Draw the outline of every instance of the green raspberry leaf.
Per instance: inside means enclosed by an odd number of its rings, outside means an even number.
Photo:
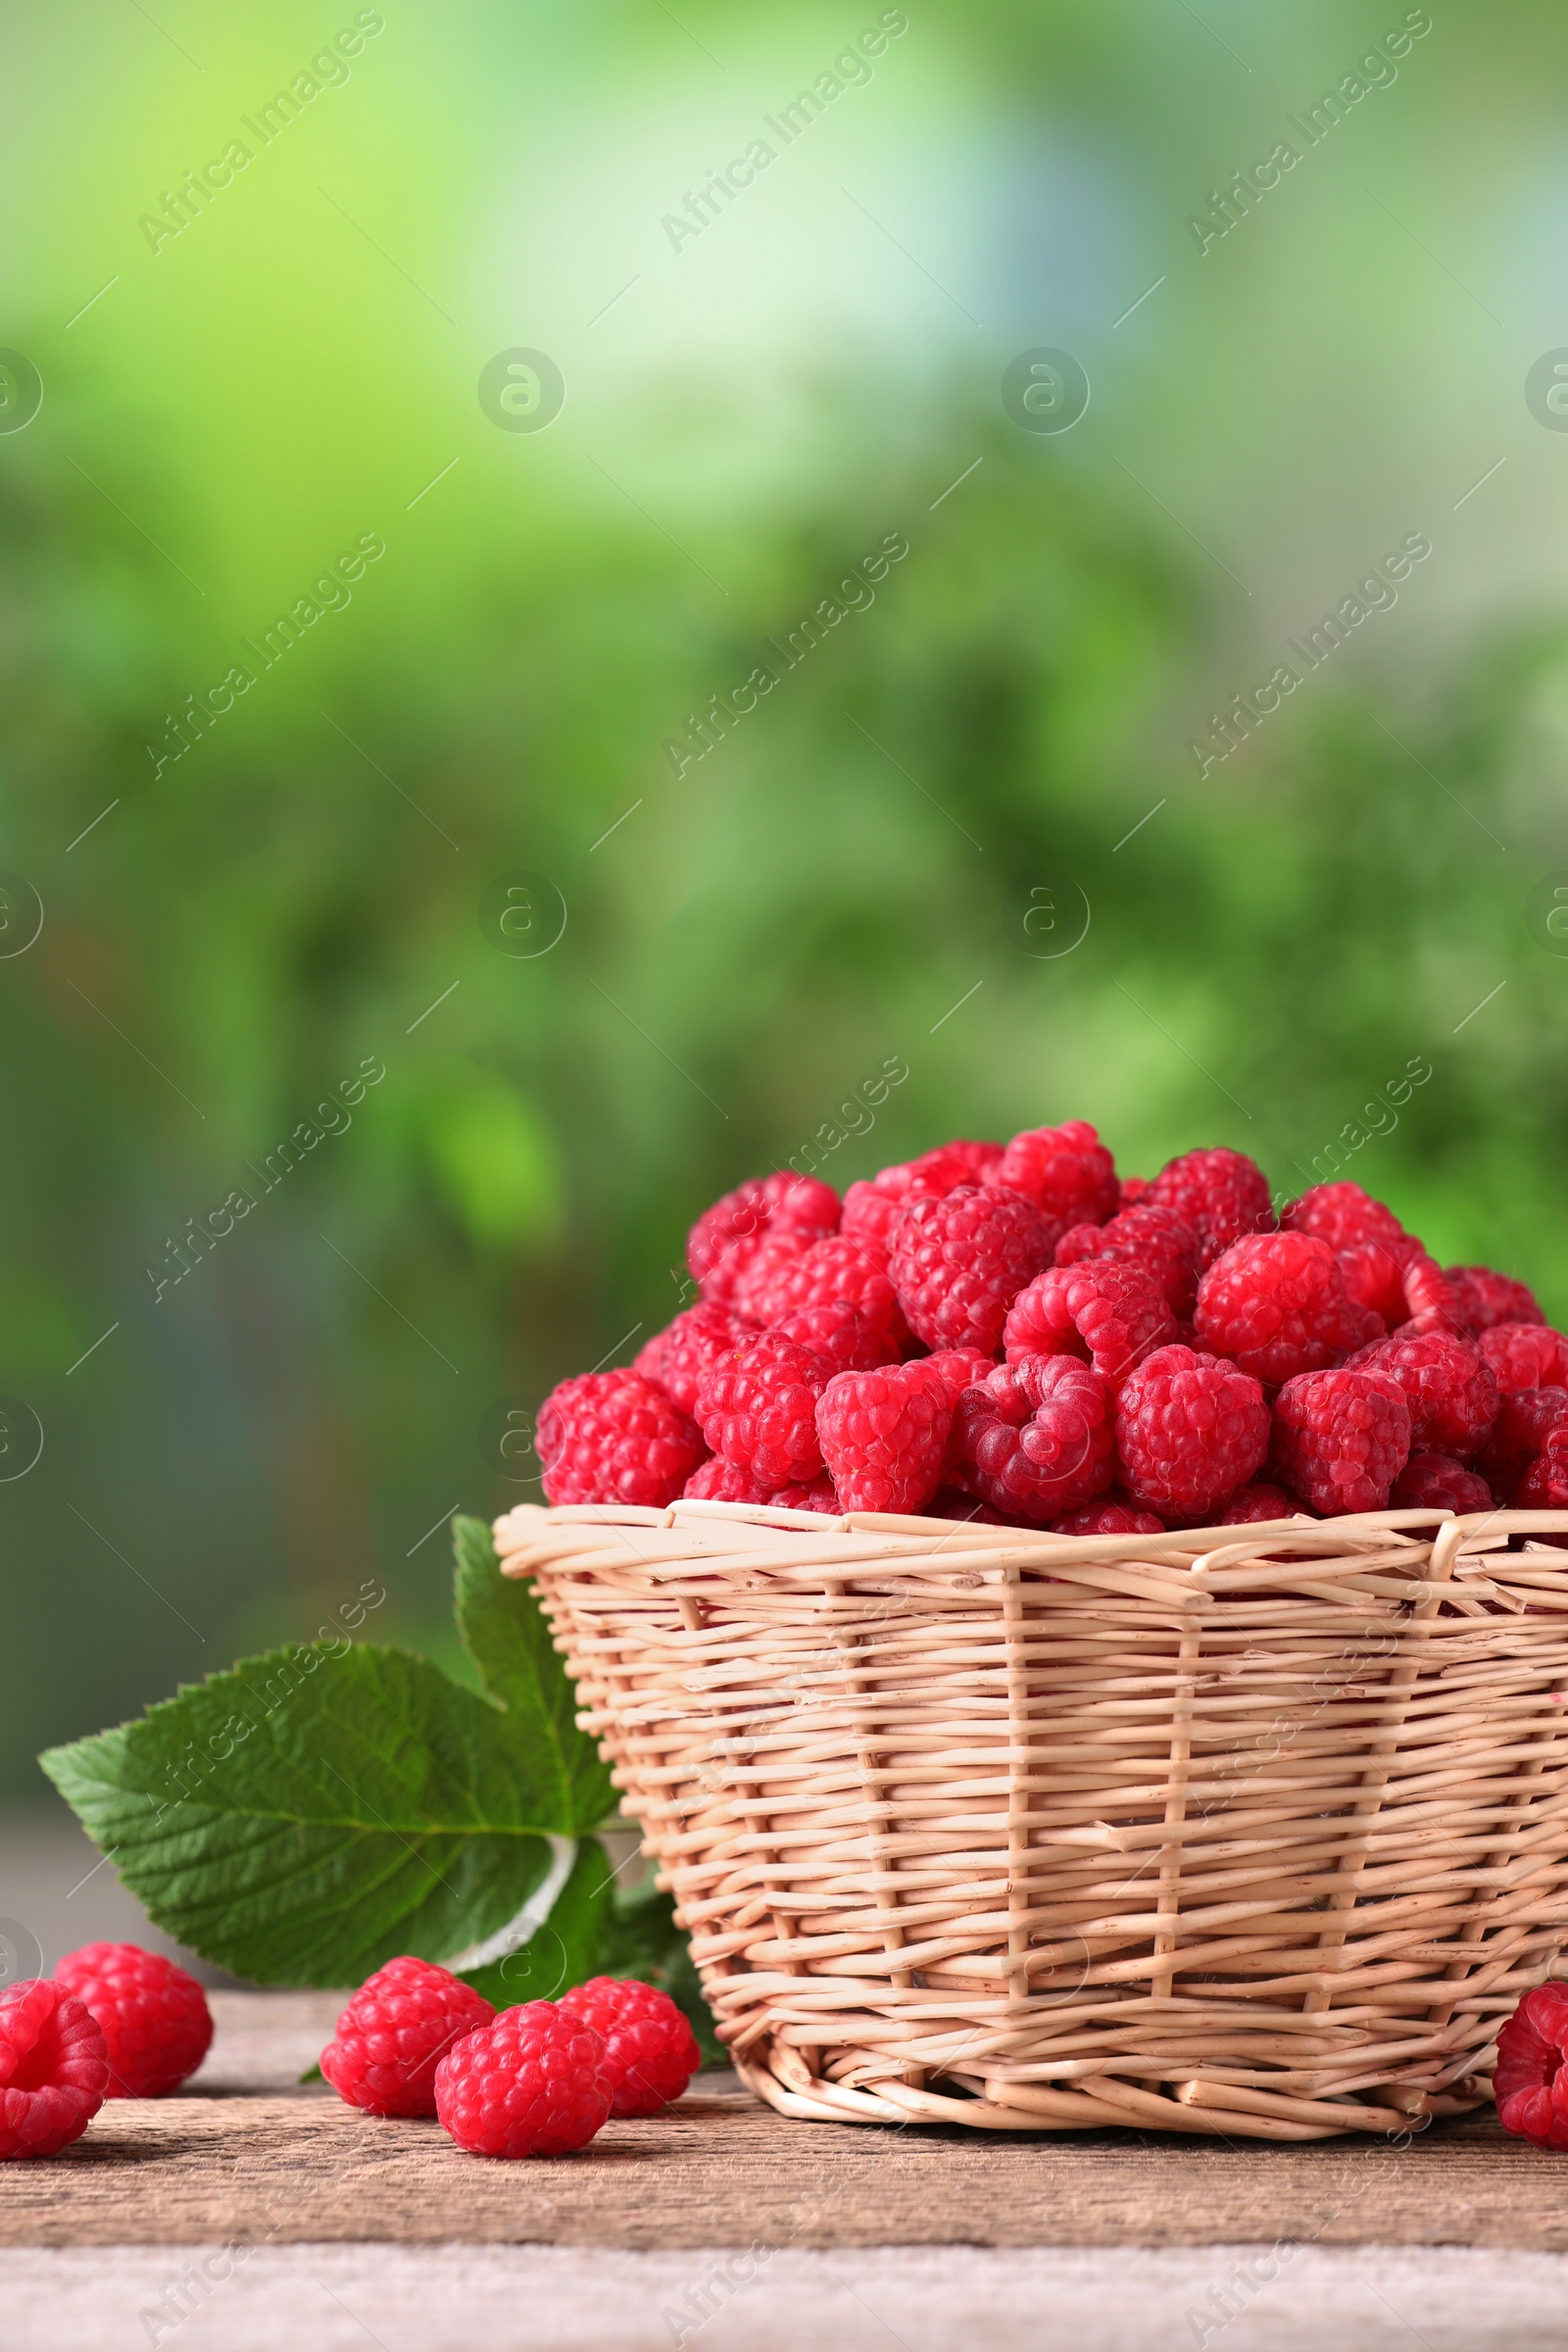
[[[150,1709],[140,1720],[44,1754],[44,1768],[158,1925],[219,1966],[265,1983],[334,1986],[353,1984],[399,1951],[440,1960],[494,1934],[517,1913],[551,1866],[550,1833],[563,1831],[562,1785],[551,1739],[455,1683],[427,1660],[399,1649],[318,1643],[255,1657]]]
[[[523,1754],[535,1786],[556,1789],[554,1815],[547,1826],[562,1835],[585,1836],[615,1811],[615,1793],[596,1742],[575,1727],[577,1699],[530,1583],[502,1577],[488,1529],[477,1519],[460,1516],[454,1520],[455,1604],[460,1635],[487,1691],[507,1712],[509,1728]]]
[[[568,1876],[544,1920],[525,1943],[497,1962],[459,1973],[499,2010],[534,2000],[558,1998],[562,1992],[595,1975],[608,1972],[607,1941],[611,1927],[614,1891],[613,1867],[600,1839],[591,1838],[579,1842]]]

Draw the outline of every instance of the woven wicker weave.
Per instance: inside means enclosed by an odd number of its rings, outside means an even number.
[[[848,2121],[930,2120],[1013,2130],[1118,2125],[1291,2139],[1393,2129],[1481,2103],[1495,2025],[1568,1942],[1568,1554],[1535,1539],[1568,1531],[1568,1514],[1499,1513],[1460,1521],[1414,1511],[1133,1538],[1063,1539],[1033,1531],[691,1502],[664,1510],[517,1508],[495,1524],[505,1573],[534,1577],[585,1710],[676,1903],[720,2031],[746,2080],[784,2113]]]

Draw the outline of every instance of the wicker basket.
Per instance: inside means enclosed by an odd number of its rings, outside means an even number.
[[[1066,1539],[1029,1530],[682,1501],[668,1509],[518,1507],[495,1524],[504,1572],[535,1579],[585,1711],[676,1902],[721,2034],[747,2082],[790,2116],[860,2122],[919,2120],[1012,2130],[1127,2126],[1288,2140],[1391,2130],[1482,2103],[1495,2025],[1568,1942],[1568,1554],[1538,1539],[1568,1531],[1568,1514],[1501,1512],[1460,1520],[1416,1510],[1134,1538]]]

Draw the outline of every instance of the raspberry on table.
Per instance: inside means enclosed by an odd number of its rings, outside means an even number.
[[[1411,1450],[1411,1418],[1403,1390],[1390,1373],[1344,1367],[1298,1374],[1285,1384],[1275,1402],[1270,1468],[1323,1517],[1386,1509],[1392,1489]]]
[[[1024,1131],[1013,1137],[984,1181],[1008,1187],[1034,1201],[1045,1217],[1062,1231],[1085,1221],[1099,1227],[1117,1212],[1120,1191],[1111,1153],[1102,1145],[1095,1127],[1083,1120],[1070,1120],[1059,1126]]]
[[[1116,1449],[1124,1486],[1137,1504],[1164,1515],[1197,1523],[1252,1477],[1267,1456],[1270,1434],[1269,1410],[1258,1379],[1211,1354],[1172,1344],[1153,1351],[1125,1381],[1116,1403]]]
[[[634,1359],[632,1369],[664,1391],[686,1415],[693,1414],[697,1388],[702,1376],[713,1361],[759,1332],[759,1327],[725,1306],[703,1300],[677,1314],[671,1323],[646,1343]]]
[[[1325,1241],[1338,1254],[1368,1244],[1395,1245],[1410,1239],[1396,1213],[1352,1181],[1339,1180],[1310,1188],[1281,1212],[1280,1227]]]
[[[973,1346],[991,1356],[998,1352],[1008,1308],[1027,1284],[1051,1263],[1059,1228],[1043,1217],[1033,1203],[1007,1188],[961,1186],[939,1198],[917,1198],[905,1208],[895,1227],[888,1265],[909,1329],[933,1351]]]
[[[1482,1266],[1453,1266],[1446,1269],[1446,1276],[1458,1295],[1462,1308],[1470,1324],[1477,1333],[1503,1323],[1544,1324],[1545,1318],[1532,1291],[1522,1282]]]
[[[1175,1317],[1190,1317],[1194,1306],[1198,1277],[1199,1242],[1191,1228],[1171,1210],[1148,1202],[1121,1209],[1102,1225],[1083,1223],[1069,1229],[1056,1246],[1054,1262],[1059,1267],[1078,1263],[1090,1258],[1106,1257],[1137,1265],[1155,1278]]]
[[[1124,1536],[1160,1534],[1166,1532],[1164,1523],[1153,1511],[1140,1508],[1123,1496],[1112,1494],[1082,1506],[1053,1522],[1051,1532],[1062,1535],[1087,1536]]]
[[[733,1306],[736,1285],[752,1259],[768,1244],[803,1250],[839,1227],[842,1203],[833,1188],[816,1178],[799,1176],[787,1167],[764,1178],[748,1180],[713,1203],[696,1222],[687,1239],[687,1263],[706,1299]]]
[[[909,1200],[918,1198],[942,1198],[959,1186],[981,1185],[1002,1155],[1003,1147],[996,1143],[958,1140],[940,1146],[910,1161],[886,1167],[870,1180],[852,1183],[845,1194],[842,1231],[889,1245],[894,1222]]]
[[[435,2113],[456,2143],[471,2153],[508,2159],[567,2154],[591,2141],[611,2114],[614,2091],[604,2071],[605,2040],[592,2025],[550,2001],[536,2001],[504,2010],[493,2022],[464,2035],[444,2054],[435,2072]]]
[[[1096,1258],[1047,1269],[1016,1298],[1006,1317],[1004,1332],[1004,1355],[1010,1364],[1031,1355],[1070,1355],[1089,1362],[1115,1391],[1141,1361],[1175,1339],[1176,1325],[1156,1278],[1142,1267],[1110,1258]]]
[[[1248,1156],[1225,1148],[1190,1152],[1171,1160],[1152,1182],[1145,1199],[1175,1212],[1199,1236],[1200,1272],[1243,1236],[1273,1231],[1277,1223],[1268,1183],[1263,1171]]]
[[[1200,1282],[1194,1321],[1199,1347],[1233,1361],[1272,1389],[1298,1373],[1326,1368],[1372,1338],[1382,1336],[1380,1319],[1348,1299],[1334,1251],[1325,1241],[1295,1231],[1244,1237],[1211,1263]]]
[[[836,1370],[866,1370],[900,1360],[901,1348],[859,1311],[842,1300],[826,1305],[800,1307],[780,1316],[767,1326],[770,1332],[793,1341],[824,1358]]]
[[[1278,1486],[1265,1482],[1253,1482],[1241,1487],[1230,1498],[1217,1523],[1222,1526],[1261,1524],[1302,1515],[1304,1507],[1298,1498]]]
[[[104,2102],[110,2078],[106,2037],[84,2004],[62,1985],[47,1980],[29,1979],[0,1989],[0,2160],[55,2155],[79,2137]]]
[[[824,1469],[815,1427],[815,1404],[833,1372],[830,1363],[809,1349],[778,1334],[766,1332],[718,1361],[704,1377],[697,1399],[697,1421],[711,1450],[765,1489],[809,1485]]]
[[[917,1514],[941,1486],[954,1408],[942,1377],[920,1361],[883,1369],[836,1374],[827,1384],[816,1405],[817,1438],[844,1510]]]
[[[1444,1508],[1460,1515],[1492,1510],[1494,1502],[1487,1478],[1465,1467],[1454,1454],[1429,1448],[1412,1454],[1395,1484],[1392,1499],[1394,1508]]]
[[[1501,1397],[1494,1374],[1474,1344],[1446,1330],[1437,1329],[1414,1334],[1390,1336],[1364,1348],[1349,1359],[1351,1367],[1374,1369],[1396,1380],[1410,1409],[1413,1450],[1436,1450],[1467,1457],[1482,1446],[1497,1418]]]
[[[908,1333],[889,1273],[887,1249],[876,1240],[853,1234],[835,1234],[782,1259],[761,1251],[736,1284],[739,1308],[762,1325],[772,1326],[791,1311],[846,1303],[860,1313],[896,1357]]]
[[[701,2065],[701,2052],[686,2017],[666,1992],[639,1981],[599,1976],[563,1994],[560,2010],[596,2030],[606,2046],[599,2068],[612,2094],[612,2114],[617,2117],[652,2116],[682,2095]]]
[[[711,1455],[692,1474],[682,1497],[762,1505],[777,1509],[810,1510],[829,1516],[839,1516],[844,1506],[840,1503],[831,1479],[824,1473],[806,1486],[793,1484],[771,1489],[760,1487],[746,1471],[737,1470],[717,1455]]]
[[[436,2113],[436,2076],[439,2063],[461,2037],[491,2023],[496,2014],[490,2002],[445,1968],[409,1955],[391,1959],[365,1982],[339,2016],[333,2039],[320,2054],[322,2076],[349,2105],[381,2117],[428,2116]]]
[[[1047,1523],[1108,1489],[1114,1473],[1111,1391],[1100,1374],[1070,1355],[1039,1355],[1002,1366],[964,1390],[955,1410],[954,1450],[965,1483],[1006,1520]]]
[[[1568,1390],[1555,1385],[1502,1393],[1498,1414],[1476,1465],[1500,1498],[1510,1499],[1516,1483],[1530,1463],[1545,1449],[1552,1431],[1568,1423]]]
[[[1542,2147],[1568,2147],[1568,2074],[1563,2065],[1568,2046],[1568,1985],[1553,1979],[1525,1994],[1496,2036],[1497,2059],[1492,2085],[1502,2129]]]
[[[198,2068],[211,2043],[214,2026],[203,1986],[194,1977],[166,1957],[127,1943],[92,1942],[65,1956],[54,1970],[54,1980],[83,2002],[104,2034],[110,2067],[106,2097],[156,2097],[172,2091]]]
[[[535,1445],[543,1469],[543,1489],[551,1504],[623,1503],[661,1508],[676,1497],[706,1451],[697,1425],[662,1389],[630,1368],[576,1376],[558,1385],[539,1409]]]
[[[1477,1344],[1482,1356],[1492,1370],[1500,1391],[1504,1394],[1544,1387],[1568,1388],[1568,1337],[1548,1326],[1517,1322],[1493,1326],[1481,1332]]]

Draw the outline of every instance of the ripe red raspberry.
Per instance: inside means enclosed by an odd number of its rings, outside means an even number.
[[[887,1250],[882,1244],[862,1236],[837,1234],[782,1259],[761,1251],[737,1283],[737,1303],[760,1323],[771,1326],[793,1310],[845,1303],[857,1309],[896,1355],[908,1334],[888,1271]]]
[[[1455,1266],[1446,1269],[1446,1280],[1453,1286],[1471,1327],[1478,1333],[1504,1323],[1544,1324],[1545,1319],[1532,1291],[1524,1283],[1482,1266]]]
[[[996,1359],[978,1348],[966,1347],[940,1350],[927,1356],[913,1359],[920,1369],[940,1380],[951,1403],[955,1404],[963,1391],[977,1380],[987,1377],[996,1367]]]
[[[1481,1447],[1497,1417],[1500,1399],[1494,1377],[1474,1344],[1443,1329],[1390,1337],[1364,1348],[1348,1360],[1353,1368],[1374,1369],[1396,1380],[1410,1409],[1413,1450],[1437,1450],[1467,1457]]]
[[[110,2073],[105,2036],[85,2006],[63,1986],[46,1980],[32,1979],[11,1984],[0,1992],[0,2160],[54,2155],[79,2137],[104,2101]]]
[[[851,1183],[845,1195],[842,1231],[888,1245],[896,1218],[908,1201],[917,1198],[941,1198],[958,1187],[982,1184],[1003,1153],[1001,1144],[958,1140],[941,1146],[912,1160],[886,1167],[870,1180]]]
[[[1282,1228],[1323,1240],[1338,1253],[1368,1244],[1390,1245],[1407,1240],[1403,1226],[1392,1210],[1353,1182],[1342,1180],[1313,1187],[1286,1207],[1279,1218]]]
[[[1009,1364],[1031,1355],[1067,1354],[1087,1361],[1116,1390],[1142,1360],[1175,1339],[1176,1326],[1156,1279],[1140,1267],[1108,1258],[1097,1258],[1045,1271],[1016,1298],[1004,1322],[1004,1353]]]
[[[1267,1454],[1270,1432],[1269,1410],[1259,1381],[1232,1364],[1180,1346],[1167,1346],[1153,1352],[1124,1383],[1116,1406],[1116,1446],[1124,1485],[1138,1505],[1197,1523],[1254,1475]]]
[[[1391,1491],[1410,1452],[1410,1416],[1403,1390],[1392,1376],[1381,1371],[1342,1368],[1298,1374],[1284,1386],[1275,1403],[1271,1466],[1288,1486],[1324,1517],[1385,1509]]]
[[[606,2043],[594,2027],[548,2001],[535,2001],[503,2011],[495,2020],[459,2039],[441,2060],[435,2075],[435,2111],[444,2129],[461,2147],[477,2154],[507,2158],[566,2154],[593,2139],[611,2113],[613,2091],[603,2071]]]
[[[1480,1333],[1478,1343],[1480,1353],[1493,1371],[1499,1390],[1505,1394],[1542,1387],[1568,1387],[1568,1337],[1547,1326],[1517,1322],[1494,1326]]]
[[[1554,1433],[1543,1452],[1527,1466],[1514,1491],[1511,1507],[1523,1510],[1568,1510],[1568,1446],[1554,1442],[1558,1433]]]
[[[710,1447],[734,1468],[748,1472],[757,1485],[768,1489],[809,1484],[824,1468],[815,1429],[815,1403],[831,1375],[832,1366],[812,1351],[782,1336],[765,1332],[711,1367],[699,1388],[697,1419]]]
[[[1052,1523],[1052,1533],[1065,1535],[1088,1536],[1117,1536],[1150,1535],[1165,1532],[1164,1522],[1152,1511],[1138,1508],[1124,1497],[1108,1495],[1102,1499],[1084,1505]]]
[[[1099,1226],[1117,1212],[1119,1189],[1111,1153],[1101,1144],[1095,1127],[1083,1120],[1070,1120],[1060,1126],[1025,1131],[1013,1137],[986,1180],[1015,1190],[1034,1201],[1048,1220],[1064,1230],[1084,1221]]]
[[[1493,2086],[1502,2129],[1542,2147],[1568,2147],[1568,2073],[1563,2060],[1568,2048],[1568,1984],[1552,1980],[1526,1993],[1497,2035],[1497,2058]]]
[[[926,1504],[922,1515],[951,1521],[986,1525],[1009,1525],[1003,1515],[978,1497],[952,1486],[946,1486]]]
[[[845,1511],[918,1513],[941,1484],[954,1409],[941,1375],[931,1373],[924,1362],[878,1370],[840,1373],[828,1382],[816,1406],[816,1427],[821,1449]]]
[[[612,2114],[618,2117],[653,2116],[682,2094],[701,2066],[701,2053],[687,2019],[666,1992],[638,1981],[601,1976],[564,1993],[559,2005],[563,2012],[596,2030],[606,2045],[599,2069],[612,2093]]]
[[[1298,1231],[1244,1237],[1212,1263],[1199,1285],[1194,1323],[1200,1347],[1224,1356],[1273,1389],[1299,1372],[1324,1369],[1378,1333],[1378,1319],[1348,1300],[1334,1252],[1327,1243]]]
[[[1402,1254],[1402,1283],[1407,1322],[1419,1331],[1446,1330],[1468,1338],[1473,1336],[1458,1288],[1450,1282],[1438,1262],[1419,1245],[1406,1245]]]
[[[1460,1516],[1494,1508],[1491,1488],[1485,1478],[1464,1466],[1453,1454],[1436,1450],[1413,1452],[1396,1483],[1391,1500],[1396,1508],[1446,1508]]]
[[[839,1197],[828,1184],[786,1168],[764,1178],[749,1180],[717,1200],[698,1220],[688,1236],[687,1263],[706,1299],[733,1306],[738,1279],[755,1255],[769,1243],[802,1249],[838,1229],[841,1211]]]
[[[1150,1191],[1151,1180],[1140,1176],[1124,1176],[1120,1179],[1119,1196],[1119,1209],[1125,1209],[1145,1203]]]
[[[1298,1497],[1275,1485],[1256,1481],[1241,1487],[1230,1498],[1218,1521],[1221,1526],[1261,1524],[1301,1515],[1304,1507]]]
[[[1032,1356],[997,1369],[962,1392],[955,1413],[954,1448],[967,1485],[1010,1523],[1020,1520],[1047,1523],[1109,1488],[1112,1480],[1112,1417],[1110,1392],[1100,1374],[1068,1355]]]
[[[677,1497],[705,1450],[696,1424],[662,1390],[630,1368],[580,1376],[560,1383],[539,1409],[535,1446],[543,1466],[543,1490],[552,1504],[621,1503],[661,1507]]]
[[[86,2006],[105,2036],[110,2072],[106,2097],[156,2097],[172,2091],[198,2068],[212,2041],[213,2023],[204,1990],[196,1979],[169,1959],[127,1943],[91,1942],[58,1962],[53,1978]]]
[[[969,1346],[995,1356],[1009,1306],[1023,1287],[1051,1263],[1058,1229],[1044,1218],[1032,1203],[1006,1188],[962,1186],[942,1197],[916,1199],[905,1209],[894,1230],[889,1268],[909,1328],[929,1348],[945,1350]]]
[[[710,1455],[688,1480],[683,1497],[762,1505],[777,1509],[809,1510],[836,1517],[843,1511],[831,1480],[825,1473],[807,1485],[788,1485],[774,1489],[761,1488],[745,1472],[734,1468],[717,1455]]]
[[[436,2068],[458,2039],[494,2020],[495,2010],[477,1991],[439,1965],[405,1955],[386,1963],[361,1985],[337,2020],[334,2039],[321,2051],[321,2073],[348,2104],[376,2116],[428,2116],[436,2113]]]
[[[767,1327],[771,1332],[791,1340],[823,1357],[836,1370],[868,1370],[900,1359],[900,1348],[856,1309],[841,1300],[831,1304],[797,1308],[779,1317]]]
[[[676,1315],[672,1322],[650,1340],[636,1355],[632,1369],[669,1395],[683,1413],[692,1415],[701,1375],[720,1356],[757,1334],[758,1327],[727,1307],[702,1301]]]
[[[1145,1198],[1175,1212],[1199,1236],[1200,1272],[1244,1235],[1274,1231],[1276,1222],[1269,1186],[1261,1169],[1248,1156],[1225,1148],[1191,1152],[1170,1161],[1152,1181]]]
[[[1551,1432],[1568,1423],[1568,1391],[1556,1385],[1503,1393],[1496,1421],[1478,1459],[1478,1467],[1499,1498],[1510,1499],[1520,1477],[1537,1456],[1545,1451]]]
[[[1392,1246],[1377,1242],[1366,1242],[1336,1252],[1339,1268],[1348,1295],[1355,1304],[1375,1312],[1390,1329],[1401,1324],[1408,1316],[1404,1289],[1403,1259]]]
[[[1199,1247],[1197,1236],[1176,1213],[1149,1202],[1120,1210],[1102,1226],[1086,1223],[1070,1228],[1057,1245],[1054,1263],[1059,1267],[1078,1263],[1090,1258],[1106,1257],[1137,1265],[1156,1279],[1175,1317],[1191,1316],[1196,1296]]]

